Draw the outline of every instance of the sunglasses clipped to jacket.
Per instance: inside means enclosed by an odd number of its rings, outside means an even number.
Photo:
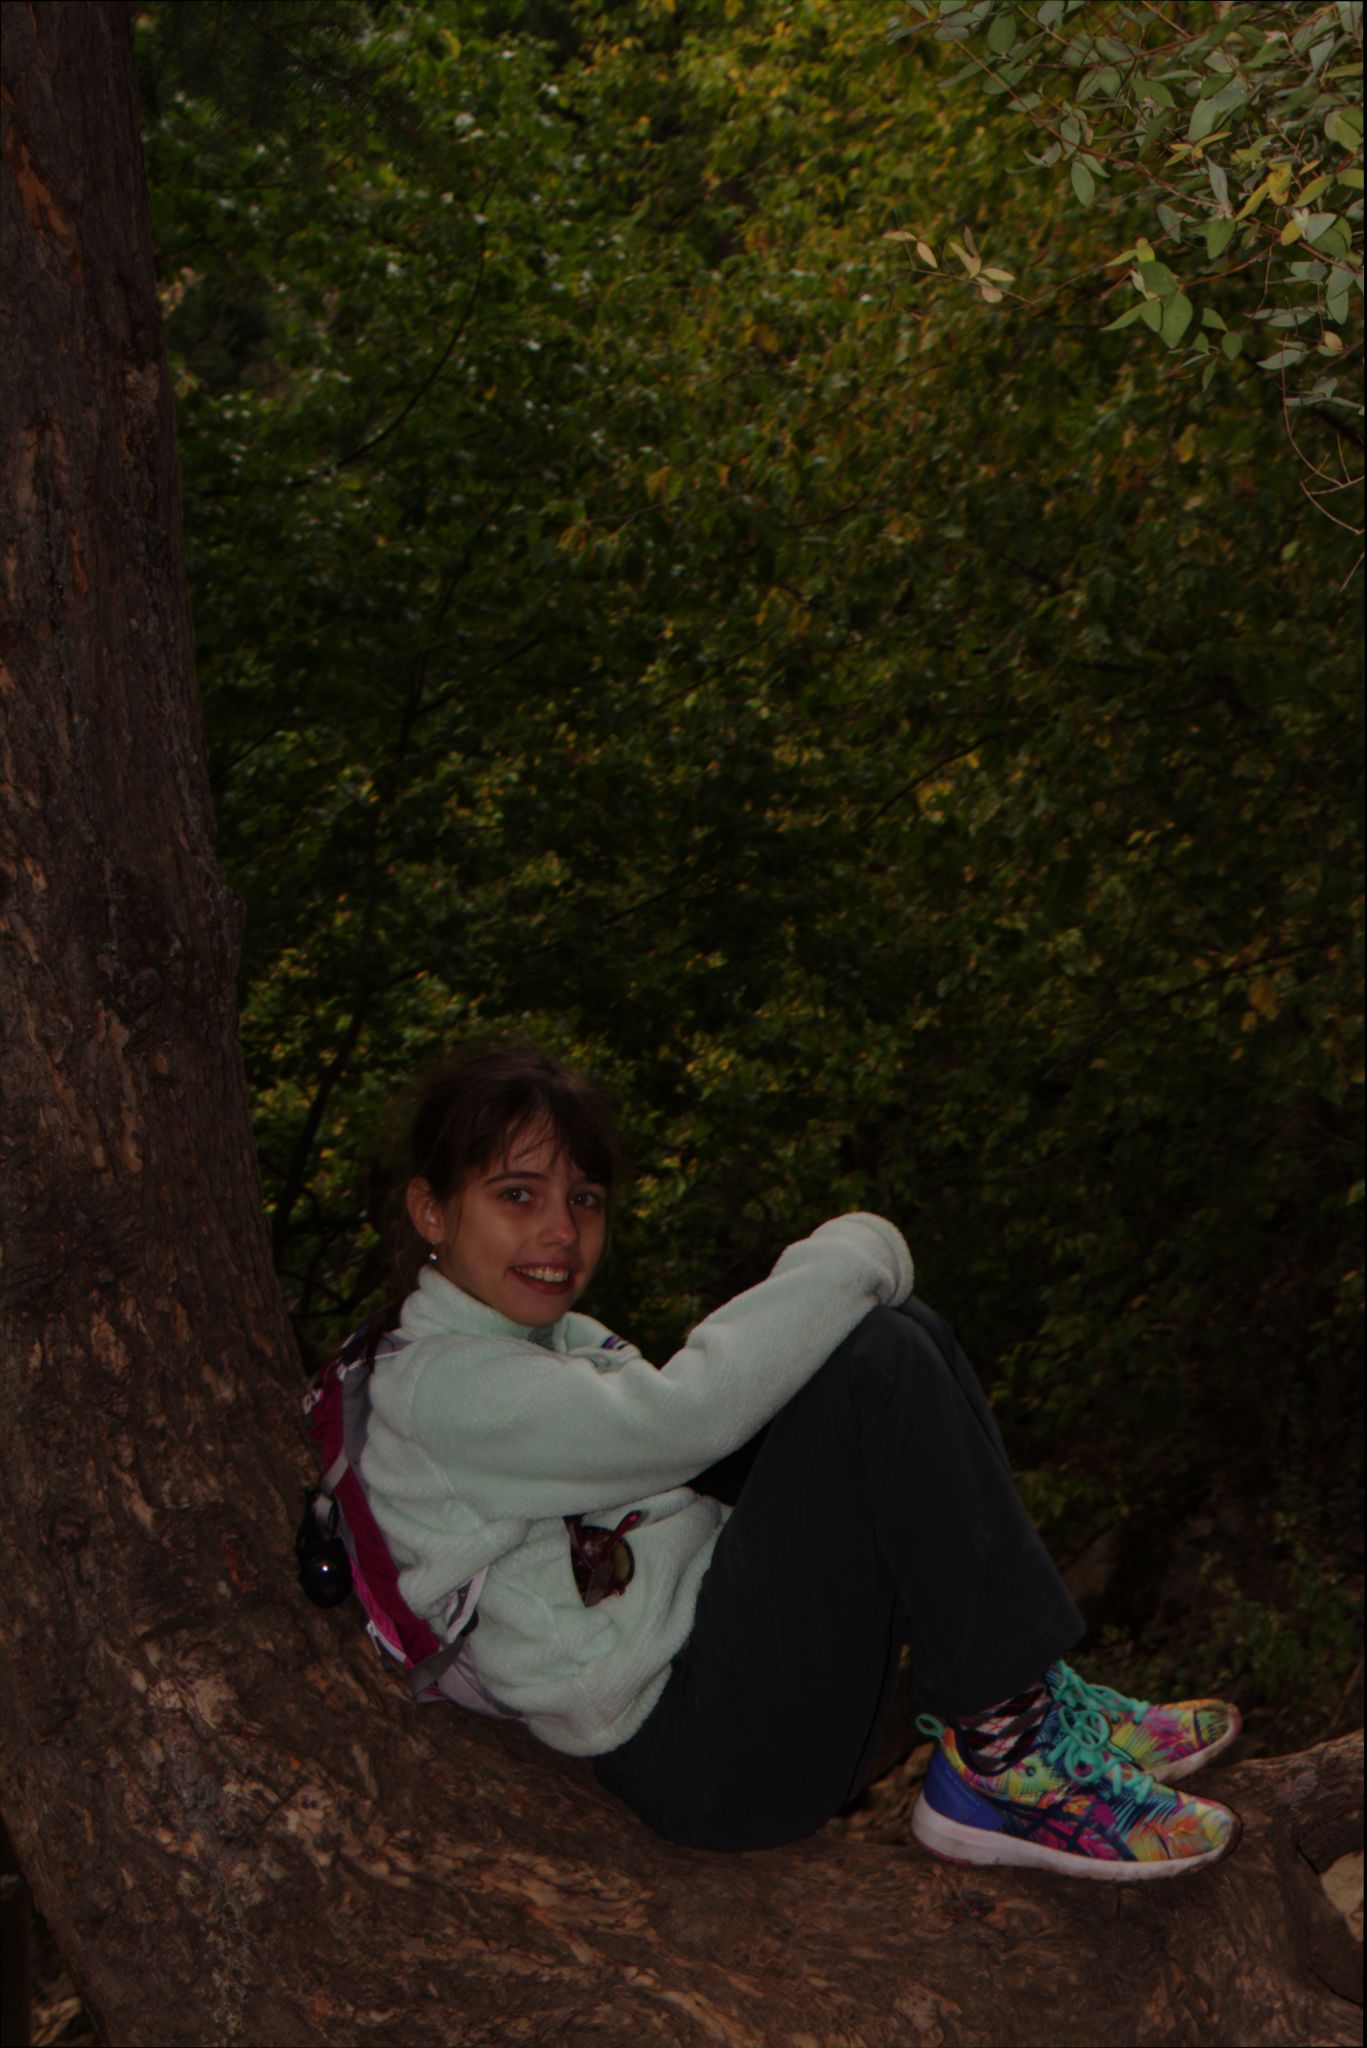
[[[634,1574],[634,1557],[625,1535],[642,1520],[642,1512],[638,1510],[627,1514],[613,1530],[585,1523],[581,1515],[565,1516],[570,1539],[572,1569],[581,1599],[586,1607],[593,1607],[607,1597],[624,1592]]]

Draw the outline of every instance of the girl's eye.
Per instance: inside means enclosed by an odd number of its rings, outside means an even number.
[[[530,1190],[524,1187],[511,1186],[503,1188],[500,1192],[500,1199],[514,1204],[519,1205],[530,1199]]]
[[[596,1190],[580,1190],[573,1197],[574,1202],[591,1210],[598,1211],[604,1208],[604,1196]]]

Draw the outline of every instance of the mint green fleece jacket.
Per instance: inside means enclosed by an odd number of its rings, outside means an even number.
[[[644,1722],[691,1630],[697,1593],[728,1509],[683,1483],[747,1440],[788,1401],[874,1306],[901,1302],[912,1289],[912,1262],[899,1230],[878,1216],[857,1214],[831,1220],[783,1252],[769,1277],[697,1324],[682,1349],[658,1370],[589,1317],[572,1312],[546,1328],[514,1325],[428,1267],[402,1309],[403,1348],[376,1364],[363,1475],[376,1516],[400,1567],[400,1588],[413,1611],[438,1620],[453,1589],[488,1567],[469,1656],[483,1685],[549,1745],[576,1754],[600,1754],[624,1743]],[[575,1586],[563,1516],[581,1512],[592,1523],[614,1525],[633,1508],[644,1516],[630,1537],[636,1571],[625,1592],[586,1609]]]

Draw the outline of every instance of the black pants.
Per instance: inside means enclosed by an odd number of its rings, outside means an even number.
[[[630,1741],[594,1762],[598,1778],[657,1832],[683,1845],[732,1850],[775,1846],[810,1835],[855,1794],[869,1771],[905,1641],[917,1696],[947,1719],[1002,1701],[1034,1680],[1082,1637],[1082,1620],[1020,1502],[986,1398],[946,1323],[914,1298],[898,1310],[875,1309],[772,1421],[701,1586],[693,1630],[650,1717]]]

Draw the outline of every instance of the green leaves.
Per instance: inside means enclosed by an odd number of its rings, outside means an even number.
[[[1334,200],[1362,193],[1361,163],[1324,164],[1326,150],[1357,158],[1362,144],[1360,11],[1296,6],[1287,0],[1279,6],[1226,8],[1213,23],[1186,10],[1120,8],[1102,37],[1067,33],[1067,10],[1046,20],[1036,9],[1036,34],[1021,42],[1012,22],[962,9],[953,14],[961,37],[981,36],[981,57],[994,86],[1008,91],[1046,143],[1027,160],[1045,170],[1066,162],[1072,198],[1085,210],[1104,205],[1162,242],[1171,282],[1138,287],[1154,307],[1120,311],[1105,331],[1143,328],[1173,350],[1183,346],[1212,269],[1218,265],[1223,304],[1248,320],[1266,303],[1317,316],[1323,328],[1352,328],[1361,317],[1360,299],[1294,268],[1301,243],[1342,265],[1351,279],[1362,277],[1362,207]],[[1186,361],[1210,389],[1212,372],[1198,339]],[[1274,350],[1279,377],[1297,369],[1302,360]],[[1321,348],[1336,355],[1353,340],[1337,334]]]
[[[1149,255],[1142,258],[1131,275],[1132,284],[1142,295],[1141,303],[1128,309],[1110,323],[1103,332],[1120,331],[1140,321],[1171,348],[1179,344],[1193,320],[1194,308],[1191,301],[1180,288],[1177,277],[1167,265]]]
[[[1107,325],[1102,332],[1112,332],[1122,330],[1134,324],[1146,312],[1146,301],[1129,308]]]
[[[1070,165],[1070,178],[1075,195],[1083,206],[1090,205],[1096,191],[1096,181],[1092,173],[1081,159],[1075,158]]]
[[[1187,134],[1189,142],[1198,143],[1206,140],[1230,112],[1239,107],[1251,96],[1252,89],[1244,80],[1236,80],[1222,86],[1208,97],[1203,94],[1193,109],[1188,124]]]
[[[1120,74],[1111,66],[1105,66],[1087,73],[1078,91],[1077,98],[1079,105],[1097,95],[1107,98],[1114,98],[1121,90]]]
[[[1339,1456],[1356,1253],[1342,1199],[1358,1175],[1357,543],[1310,506],[1283,438],[1282,389],[1299,404],[1297,439],[1329,466],[1360,328],[1356,259],[1277,239],[1297,208],[1357,225],[1347,156],[1310,103],[1273,139],[1250,101],[1225,140],[1168,162],[1187,120],[1141,150],[1158,86],[1188,116],[1208,65],[1142,10],[1086,12],[1020,4],[1009,50],[987,49],[999,10],[930,9],[927,32],[889,41],[879,7],[666,10],[642,0],[561,10],[546,44],[535,13],[438,3],[359,12],[314,88],[253,124],[251,92],[205,68],[246,16],[155,8],[138,32],[150,78],[147,147],[178,400],[190,576],[222,856],[248,907],[241,1006],[263,1167],[296,1322],[319,1346],[384,1287],[380,1148],[390,1099],[433,1053],[473,1029],[524,1029],[612,1080],[641,1164],[596,1308],[666,1356],[683,1328],[827,1212],[868,1205],[906,1224],[930,1295],[963,1316],[1066,1542],[1128,1487],[1160,1516],[1209,1477],[1208,1447],[1234,1414],[1283,1417],[1289,1354],[1308,1393],[1282,1441],[1246,1449],[1249,1497],[1321,1477]],[[1067,151],[1023,176],[1016,104],[1033,86],[1069,120]],[[1245,78],[1281,75],[1283,43],[1257,68],[1239,8],[1220,48]],[[985,109],[970,53],[1019,80]],[[201,34],[185,69],[164,36]]]
[[[1346,269],[1339,269],[1332,274],[1326,286],[1325,299],[1326,309],[1329,319],[1339,325],[1347,325],[1352,287],[1352,277]]]
[[[1017,39],[1017,26],[1015,13],[1009,9],[1000,12],[994,11],[986,39],[988,48],[995,54],[1003,55],[1012,49]]]
[[[1142,288],[1151,296],[1163,297],[1178,290],[1178,278],[1167,265],[1154,259],[1139,263],[1138,270]]]
[[[1363,138],[1363,116],[1360,108],[1342,107],[1333,107],[1325,114],[1323,126],[1326,138],[1352,153],[1361,149]]]

